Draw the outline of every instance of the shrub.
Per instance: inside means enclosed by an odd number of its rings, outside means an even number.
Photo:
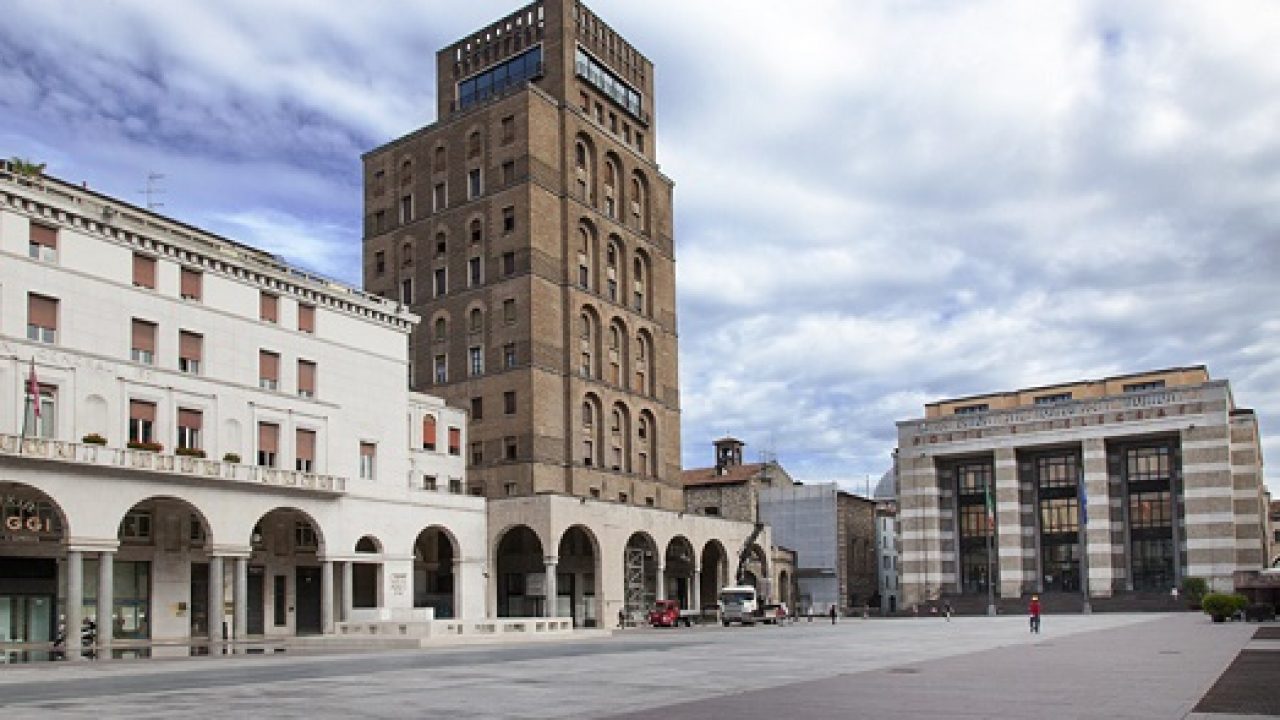
[[[1203,578],[1193,577],[1188,577],[1183,579],[1182,591],[1188,603],[1191,607],[1198,607],[1208,590],[1207,582]]]
[[[174,450],[174,454],[179,456],[201,458],[206,458],[206,453],[203,449],[178,447]]]
[[[1219,622],[1242,611],[1249,606],[1249,601],[1244,595],[1238,594],[1209,593],[1203,596],[1201,603],[1204,612]]]
[[[91,433],[82,437],[82,443],[94,445],[106,445],[107,441],[106,438],[99,434],[95,433]]]
[[[241,463],[241,458],[239,454],[230,452],[224,454],[223,459],[222,457],[223,462],[232,463]]]
[[[163,449],[163,444],[156,442],[148,442],[131,440],[127,442],[127,446],[129,449],[140,450],[150,452],[161,452]]]

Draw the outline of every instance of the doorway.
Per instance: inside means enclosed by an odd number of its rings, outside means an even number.
[[[57,561],[53,559],[35,558],[0,558],[0,642],[48,642],[54,640],[57,588]]]
[[[295,599],[296,617],[296,626],[295,631],[297,635],[317,635],[322,633],[321,620],[321,571],[319,567],[296,567],[296,595]]]
[[[247,586],[247,626],[246,630],[248,635],[265,635],[265,619],[264,594],[265,570],[263,566],[250,565],[248,569]]]

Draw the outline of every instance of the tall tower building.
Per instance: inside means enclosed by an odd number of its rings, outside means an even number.
[[[365,289],[402,302],[423,319],[411,338],[412,384],[470,410],[470,445],[466,447],[470,492],[494,498],[564,493],[629,505],[682,510],[671,181],[657,167],[653,64],[579,1],[540,0],[437,52],[438,121],[364,154],[365,203],[364,276]]]

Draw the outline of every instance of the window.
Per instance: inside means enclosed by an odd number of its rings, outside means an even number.
[[[483,312],[478,308],[473,308],[469,313],[469,331],[473,333],[481,332],[483,329]]]
[[[304,520],[297,520],[294,527],[295,533],[294,542],[296,547],[304,549],[311,548],[316,548],[318,545],[318,540],[316,532],[310,523]]]
[[[447,239],[445,233],[437,233],[436,238],[436,254],[439,258],[445,256],[447,251]]]
[[[1060,393],[1038,396],[1034,398],[1034,405],[1051,405],[1069,401],[1072,399],[1072,392]]]
[[[516,393],[513,391],[508,391],[503,393],[504,414],[510,415],[516,413]]]
[[[439,354],[434,357],[434,377],[437,384],[447,383],[447,355]]]
[[[56,434],[56,387],[49,385],[39,384],[37,388],[38,395],[33,398],[30,393],[30,383],[23,383],[26,392],[25,401],[24,435],[28,433],[36,437],[52,439]]]
[[[512,482],[504,483],[504,491],[507,496],[512,496],[516,495],[517,491],[517,483]]]
[[[464,110],[475,104],[500,95],[512,88],[519,88],[527,81],[542,75],[542,46],[538,45],[525,52],[464,80],[457,84],[457,106],[459,110]],[[476,133],[477,152],[479,151],[479,137]]]
[[[366,442],[359,443],[359,478],[365,480],[372,480],[375,478],[376,446],[374,443]]]
[[[703,514],[707,516],[716,517],[720,517],[720,508],[717,506],[708,506],[703,509]]]
[[[480,220],[476,219],[471,221],[469,228],[470,242],[473,244],[479,244],[483,239],[483,232]]]
[[[500,120],[501,130],[501,141],[504,145],[515,141],[515,120],[514,116],[505,116]]]
[[[385,258],[385,251],[376,251],[374,255],[374,264],[375,274],[378,276],[382,276],[385,272],[386,267]]]
[[[514,275],[516,271],[515,262],[515,253],[510,251],[502,253],[502,271],[504,276],[510,276]]]
[[[413,265],[413,247],[410,242],[406,242],[402,245],[401,260],[402,267],[408,267]]]
[[[259,387],[263,389],[274,390],[278,389],[279,381],[279,364],[280,356],[276,353],[264,350],[260,350],[259,357]]]
[[[434,324],[434,340],[437,342],[444,342],[447,338],[447,321],[443,318],[437,318]]]
[[[202,440],[201,436],[203,419],[201,410],[179,408],[177,414],[177,426],[176,447],[191,450],[197,450],[202,449]]]
[[[433,293],[435,297],[439,297],[444,296],[447,292],[447,272],[446,268],[437,268],[433,274]]]
[[[470,464],[474,466],[482,465],[484,460],[483,455],[483,444],[480,442],[471,442],[469,450],[470,460]]]
[[[510,343],[503,346],[503,365],[505,369],[510,369],[516,367],[516,347],[514,343]]]
[[[409,224],[413,219],[413,198],[412,194],[407,194],[402,196],[400,203],[400,220],[401,224]]]
[[[139,541],[149,541],[152,536],[152,513],[148,510],[130,510],[123,519],[119,528],[119,535],[122,540]]]
[[[510,160],[502,163],[501,166],[501,181],[504,186],[512,184],[515,180],[515,162]]]
[[[386,228],[386,211],[383,209],[379,209],[373,213],[372,231],[376,234],[383,232]]]
[[[276,467],[279,439],[279,426],[273,423],[264,423],[258,423],[258,442],[257,465],[263,467]]]
[[[516,302],[514,298],[503,299],[502,308],[504,322],[509,325],[516,323]]]
[[[624,492],[618,492],[618,502],[623,503],[628,503],[629,499],[628,493]]]
[[[468,283],[469,287],[474,287],[479,286],[482,282],[482,263],[481,258],[477,257],[469,258],[468,265]]]
[[[299,359],[297,362],[297,392],[299,396],[309,398],[315,396],[316,390],[316,370],[317,366],[315,362],[306,360]]]
[[[300,303],[298,306],[298,330],[307,333],[314,334],[315,328],[316,307],[312,305]]]
[[[156,288],[156,259],[145,255],[135,253],[133,256],[133,285],[139,287],[154,289]]]
[[[506,206],[502,210],[503,234],[509,234],[515,231],[515,211],[513,206]]]
[[[260,292],[260,319],[272,323],[278,323],[279,304],[279,297],[273,294],[265,292]]]
[[[641,94],[579,47],[575,57],[575,73],[601,91],[634,117],[640,118],[643,110],[643,99]],[[596,120],[603,125],[603,109],[598,102],[596,108]],[[611,123],[616,133],[616,121]]]
[[[479,197],[482,193],[482,187],[481,170],[477,168],[468,171],[468,199],[474,199]]]
[[[1078,457],[1074,454],[1058,454],[1041,456],[1036,459],[1037,475],[1037,481],[1040,488],[1068,488],[1075,492],[1081,478]]]
[[[449,492],[452,494],[463,494],[463,487],[461,478],[455,477],[449,477]]]
[[[481,155],[482,149],[482,142],[480,133],[476,132],[472,132],[468,137],[467,146],[467,158],[477,158]]]
[[[295,440],[295,470],[309,473],[314,471],[316,439],[316,431],[305,429],[297,429]]]
[[[434,184],[433,191],[433,212],[439,212],[447,208],[447,184],[442,182]]]
[[[436,491],[438,487],[437,477],[433,475],[423,475],[423,484],[422,486],[424,490],[432,491]]]
[[[131,400],[129,404],[130,415],[128,440],[132,443],[151,443],[154,439],[154,424],[156,420],[156,407],[155,403],[137,400]]]
[[[472,397],[470,400],[470,409],[471,419],[474,421],[478,421],[483,419],[483,397]]]
[[[518,445],[517,438],[513,436],[508,436],[503,438],[503,456],[505,460],[513,461],[518,459]]]
[[[483,363],[483,355],[482,348],[478,346],[473,346],[468,349],[469,368],[471,376],[477,376],[482,375],[484,370]]]
[[[437,435],[437,421],[434,415],[428,414],[423,416],[422,446],[424,450],[432,451],[436,451]]]
[[[200,374],[202,362],[203,338],[200,334],[187,331],[179,331],[179,348],[178,367],[181,372],[192,374]]]
[[[989,409],[989,404],[972,404],[974,405],[959,406],[954,409],[953,414],[958,415],[964,415],[975,414],[983,412],[987,412]]]
[[[446,170],[447,164],[447,149],[443,146],[437,146],[434,151],[434,170],[438,172]]]
[[[29,258],[49,262],[57,261],[57,229],[35,223],[31,223],[29,227]]]
[[[202,299],[202,290],[203,272],[185,267],[180,270],[180,295],[183,299],[192,300],[198,300]]]
[[[156,339],[157,325],[153,323],[133,318],[131,325],[131,352],[130,356],[132,361],[144,364],[153,365],[155,361]]]
[[[594,444],[592,440],[588,439],[584,439],[582,445],[582,462],[584,466],[589,467],[594,466]]]
[[[1143,382],[1127,384],[1123,386],[1123,393],[1133,393],[1151,390],[1161,389],[1165,387],[1165,380],[1155,380]]]
[[[454,427],[448,427],[448,454],[453,455],[460,455],[461,441],[461,432],[460,428]]]
[[[27,337],[31,341],[46,343],[55,343],[57,339],[57,321],[59,300],[35,294],[28,294],[28,314]]]

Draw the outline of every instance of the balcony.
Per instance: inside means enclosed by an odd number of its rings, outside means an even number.
[[[98,445],[37,438],[25,438],[9,434],[0,434],[0,457],[16,457],[86,466],[120,469],[227,484],[229,488],[251,486],[332,496],[346,494],[346,479],[338,476],[293,471],[192,457],[168,455],[144,450],[114,448]]]

